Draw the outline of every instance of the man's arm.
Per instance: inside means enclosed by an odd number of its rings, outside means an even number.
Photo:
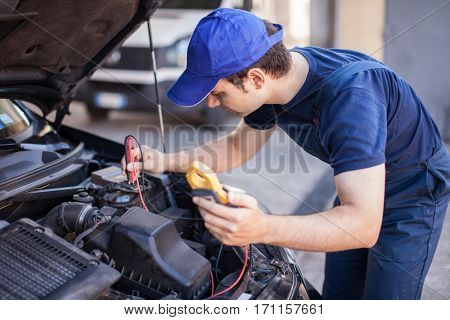
[[[256,200],[248,195],[230,194],[230,202],[241,208],[231,208],[212,203],[204,199],[197,198],[193,201],[198,204],[206,226],[219,240],[228,245],[245,245],[251,243],[263,243],[307,251],[323,251],[327,252],[372,247],[376,242],[380,231],[383,212],[385,177],[385,166],[382,164],[374,167],[342,173],[335,177],[336,185],[341,205],[330,210],[305,216],[266,215],[258,208]]]
[[[217,172],[223,172],[239,166],[247,161],[255,155],[267,141],[270,137],[274,129],[262,130],[253,129],[242,120],[235,130],[229,134],[208,142],[198,147],[181,151],[180,152],[164,154],[156,150],[144,145],[142,147],[143,151],[145,171],[153,173],[161,173],[165,171],[178,172],[185,172],[192,161],[197,160],[203,162]],[[141,159],[139,150],[135,149],[134,152],[135,163],[129,164],[127,170],[131,172],[134,165],[139,173],[141,169]],[[123,173],[125,175],[125,158],[122,158],[121,164]]]
[[[274,129],[262,130],[253,129],[242,120],[234,131],[227,135],[208,142],[196,148],[184,150],[179,152],[166,155],[166,170],[176,172],[185,172],[192,161],[197,160],[202,162],[217,172],[223,172],[238,167],[253,157],[269,139]]]

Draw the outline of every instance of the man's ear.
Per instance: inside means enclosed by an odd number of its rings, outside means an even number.
[[[267,76],[264,71],[259,68],[251,68],[247,73],[247,79],[251,81],[255,87],[256,89],[260,89],[264,86],[266,79]]]

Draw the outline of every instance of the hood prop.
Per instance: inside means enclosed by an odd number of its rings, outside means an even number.
[[[160,130],[161,132],[161,138],[163,153],[166,153],[165,135],[164,128],[164,122],[163,118],[161,102],[160,103],[159,88],[158,84],[157,75],[156,58],[153,44],[150,20],[147,20],[147,28],[148,32],[150,49],[152,64],[153,75],[154,77],[155,89],[156,101],[158,110]]]

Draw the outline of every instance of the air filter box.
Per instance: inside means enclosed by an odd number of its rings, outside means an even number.
[[[209,273],[211,268],[210,262],[205,258],[190,248],[181,238],[176,229],[173,221],[159,215],[148,212],[138,207],[130,208],[122,217],[112,220],[113,227],[107,232],[92,240],[89,245],[100,247],[107,242],[109,247],[104,251],[116,262],[116,268],[122,272],[122,278],[118,284],[121,289],[130,292],[140,292],[140,295],[146,298],[161,298],[166,295],[175,293],[179,299],[197,299],[203,296],[211,286]],[[106,242],[102,237],[110,237]]]

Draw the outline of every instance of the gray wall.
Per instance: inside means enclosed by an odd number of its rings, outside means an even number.
[[[442,134],[446,139],[450,139],[450,4],[448,0],[386,0],[386,20],[385,39],[387,43],[385,49],[385,62],[389,65],[411,84],[422,100],[431,112],[440,129]],[[438,8],[443,5],[445,6],[433,13]]]
[[[325,0],[311,0],[311,45],[316,46],[328,48],[334,46],[334,39],[335,17],[335,1]]]

